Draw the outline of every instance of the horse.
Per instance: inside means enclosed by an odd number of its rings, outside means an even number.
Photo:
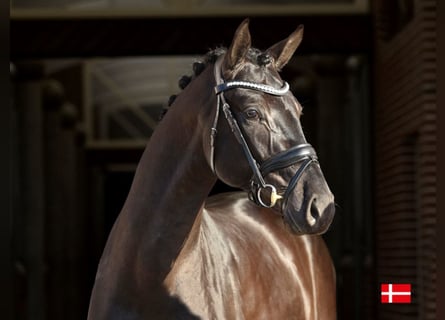
[[[248,18],[238,26],[229,48],[217,48],[206,55],[204,62],[196,65],[199,70],[174,100],[148,142],[137,168],[128,196],[107,240],[97,271],[89,306],[87,319],[335,319],[335,275],[331,259],[320,235],[328,229],[335,214],[334,199],[321,170],[315,150],[305,139],[300,122],[302,107],[278,73],[289,61],[302,40],[304,30],[301,25],[285,39],[262,51],[252,47]],[[218,178],[231,187],[242,189],[242,193],[223,194],[208,198],[209,193]]]
[[[322,238],[317,235],[304,235],[296,236],[289,232],[279,216],[267,209],[256,205],[246,197],[243,192],[217,194],[207,199],[204,210],[198,215],[186,242],[165,281],[170,294],[181,299],[188,307],[191,312],[203,319],[336,319],[335,273],[329,253]]]

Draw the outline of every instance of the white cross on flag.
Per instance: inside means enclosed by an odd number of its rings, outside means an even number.
[[[411,303],[411,284],[381,284],[381,303]]]

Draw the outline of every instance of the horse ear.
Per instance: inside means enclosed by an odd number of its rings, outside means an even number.
[[[275,67],[280,70],[287,64],[302,41],[304,28],[303,25],[299,25],[297,29],[287,38],[281,41],[270,47],[266,52],[271,55],[274,59],[275,63]]]
[[[239,64],[243,61],[248,51],[251,46],[251,38],[249,30],[249,19],[247,18],[240,24],[235,33],[234,37],[230,46],[226,54],[224,63],[225,71],[228,72],[234,71]]]

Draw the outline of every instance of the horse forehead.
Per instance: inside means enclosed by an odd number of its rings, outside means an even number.
[[[267,67],[254,65],[251,65],[250,68],[246,68],[240,75],[240,80],[254,82],[272,86],[272,87],[279,88],[283,86],[284,81],[276,70],[271,67]],[[252,92],[251,90],[247,90],[248,94],[253,100],[252,102],[256,102],[254,99],[259,99],[263,98],[268,101],[271,106],[281,107],[285,110],[296,110],[298,116],[301,114],[302,108],[295,97],[290,90],[286,95],[282,96],[273,96],[259,92]]]
[[[238,97],[244,106],[250,105],[254,106],[260,104],[264,105],[274,112],[289,111],[293,114],[296,110],[295,116],[299,117],[302,112],[302,107],[290,91],[283,96],[275,96],[260,92],[254,91],[247,89],[241,89],[237,92],[241,93]],[[280,88],[284,82],[277,70],[276,70],[271,66],[260,66],[251,62],[247,62],[236,75],[233,80],[247,81],[249,82],[265,84],[276,88]]]
[[[270,64],[266,66],[262,65],[259,65],[254,62],[250,61],[246,61],[243,65],[239,66],[237,72],[233,75],[233,79],[229,80],[242,80],[247,81],[260,82],[271,85],[278,84],[282,82],[280,75],[276,69]]]
[[[266,110],[267,116],[265,120],[276,123],[281,123],[286,126],[289,125],[294,126],[299,120],[302,110],[300,105],[297,100],[291,97],[284,96],[286,97],[276,97],[266,98],[267,107]]]

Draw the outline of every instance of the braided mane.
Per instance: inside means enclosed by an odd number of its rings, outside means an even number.
[[[219,47],[210,51],[204,55],[202,60],[199,60],[193,63],[193,68],[192,66],[193,73],[191,76],[187,75],[182,76],[178,81],[178,85],[181,90],[185,89],[188,84],[194,79],[201,74],[204,69],[210,64],[214,64],[219,56],[223,55],[227,50],[227,49],[223,47]],[[265,66],[269,64],[272,60],[270,55],[255,48],[250,48],[248,52],[247,57],[250,61],[255,63],[261,66]],[[159,117],[159,122],[164,117],[168,110],[175,100],[178,94],[174,94],[169,97],[167,104],[162,110]]]

